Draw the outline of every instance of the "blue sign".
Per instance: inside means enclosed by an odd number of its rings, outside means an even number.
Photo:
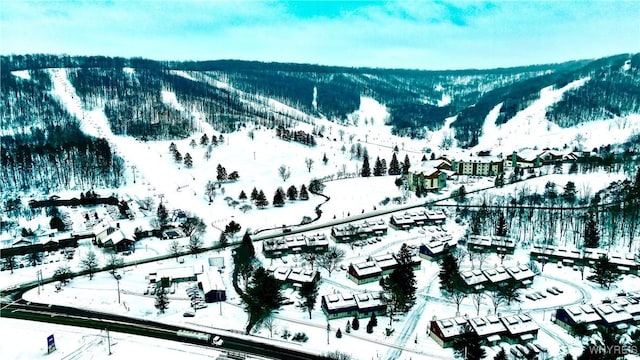
[[[47,337],[48,349],[48,353],[50,353],[56,350],[54,336],[53,334]]]

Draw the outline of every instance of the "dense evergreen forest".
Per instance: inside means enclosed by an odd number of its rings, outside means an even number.
[[[0,77],[3,110],[2,115],[0,158],[1,165],[0,188],[4,191],[35,188],[47,191],[75,188],[88,188],[119,185],[123,168],[122,160],[114,155],[109,145],[105,140],[88,136],[81,131],[77,119],[64,110],[50,92],[52,84],[48,73],[44,70],[31,70],[23,77],[14,76],[3,66]]]

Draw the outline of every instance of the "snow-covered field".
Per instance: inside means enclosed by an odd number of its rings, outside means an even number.
[[[133,335],[111,332],[107,335],[105,331],[52,324],[3,318],[1,322],[0,331],[0,359],[24,360],[43,359],[51,360],[66,359],[120,359],[125,360],[140,356],[161,359],[169,358],[208,359],[218,356],[220,352],[213,349],[189,344],[182,344]],[[54,334],[56,350],[48,354],[47,337]]]
[[[316,126],[326,126],[325,135],[314,148],[276,139],[274,132],[250,127],[224,136],[225,143],[213,148],[211,159],[205,159],[206,147],[189,145],[192,138],[198,143],[202,134],[220,136],[207,123],[201,121],[201,132],[188,139],[173,141],[184,156],[188,151],[194,160],[192,169],[174,161],[169,151],[170,141],[139,142],[130,137],[114,135],[110,130],[102,108],[85,109],[63,70],[52,70],[54,92],[67,109],[81,120],[81,128],[89,134],[106,138],[125,161],[128,183],[120,189],[95,190],[101,195],[116,194],[122,198],[134,200],[153,199],[155,209],[161,201],[171,209],[180,209],[199,215],[206,223],[205,247],[216,243],[222,228],[232,219],[251,231],[300,223],[304,215],[315,219],[315,207],[322,203],[322,222],[392,206],[379,204],[386,198],[404,198],[407,203],[423,202],[412,194],[405,194],[395,186],[393,176],[328,180],[324,192],[331,200],[313,195],[306,201],[289,201],[281,208],[252,209],[244,213],[226,203],[225,196],[237,200],[241,190],[249,195],[254,187],[264,191],[270,203],[277,188],[309,184],[311,179],[328,177],[344,169],[354,174],[363,161],[351,158],[349,137],[367,147],[372,165],[377,156],[390,161],[394,145],[399,147],[399,161],[408,155],[412,164],[420,164],[423,148],[430,147],[440,156],[446,152],[438,148],[444,136],[451,136],[450,118],[443,129],[429,134],[430,141],[395,137],[384,122],[388,114],[384,106],[367,97],[362,97],[361,108],[349,118],[358,120],[358,127],[338,125],[325,119],[314,119]],[[58,293],[52,284],[26,294],[25,298],[37,302],[62,304],[206,329],[243,330],[247,318],[230,284],[230,255],[228,251],[184,256],[184,265],[171,260],[140,265],[136,261],[168,252],[169,242],[149,237],[139,242],[134,253],[123,259],[135,265],[127,268],[119,285],[109,273],[100,273],[91,281],[88,277],[76,278]],[[311,319],[293,305],[286,305],[276,316],[276,328],[273,341],[290,346],[307,348],[320,352],[336,349],[350,354],[356,359],[451,359],[453,350],[443,349],[426,334],[430,319],[455,316],[455,305],[441,296],[437,280],[438,265],[424,260],[417,274],[419,297],[413,310],[393,322],[394,333],[388,337],[383,334],[389,318],[381,318],[372,335],[362,329],[346,334],[344,330],[347,319],[331,320],[331,332],[327,340],[326,319],[318,305]],[[558,90],[544,90],[540,100],[506,124],[496,128],[489,116],[477,150],[491,149],[506,154],[522,148],[570,144],[580,133],[587,139],[582,145],[589,148],[624,140],[640,123],[635,116],[615,122],[589,123],[574,129],[557,129],[543,119],[543,110],[577,82]],[[101,358],[106,355],[104,334],[97,331],[0,319],[0,359],[67,358]],[[565,289],[564,293],[539,303],[526,300],[502,312],[530,312],[541,327],[538,342],[548,348],[550,356],[579,353],[582,345],[550,321],[553,308],[570,304],[599,301],[617,290],[605,291],[581,279],[579,273],[548,264],[529,291],[543,291],[551,285]],[[205,259],[214,256],[224,256],[227,267],[223,277],[230,293],[228,301],[198,311],[194,319],[181,316],[191,306],[185,291],[186,284],[179,285],[165,314],[158,314],[153,305],[154,296],[142,294],[149,281],[144,277],[160,268],[180,266],[206,267]],[[488,194],[516,194],[522,186],[541,193],[548,180],[561,186],[574,180],[580,196],[592,194],[624,175],[602,172],[595,175],[548,175],[492,190]],[[90,242],[82,242],[73,261],[64,260],[60,254],[50,254],[38,268],[28,267],[0,273],[0,284],[4,287],[35,280],[38,269],[48,278],[60,264],[67,263],[74,270],[79,270],[79,259],[89,251],[96,251],[100,264],[105,264],[107,256]],[[130,352],[153,356],[157,348],[162,358],[187,352],[190,358],[213,355],[203,349],[112,333],[114,357]],[[403,242],[419,245],[433,228],[405,231],[390,230],[382,242],[354,248],[341,244],[348,254],[344,264],[363,260],[368,256],[398,251]],[[330,278],[323,269],[320,295],[335,292],[378,291],[378,283],[358,286],[346,278],[344,271],[335,271]],[[211,205],[205,194],[205,183],[215,179],[217,164],[240,174],[239,182],[223,183]],[[279,338],[284,330],[307,333],[310,341],[303,345]],[[494,180],[484,178],[449,184],[454,188],[462,184],[469,190],[491,186]],[[300,259],[289,255],[285,261],[260,258],[264,265],[305,265]],[[44,355],[46,336],[55,333],[59,350],[50,356]],[[616,286],[627,291],[640,289],[637,277],[627,276]],[[455,237],[461,237],[465,229],[450,218],[444,229]],[[180,111],[187,111],[170,91],[162,91],[163,100]],[[20,223],[32,229],[49,227],[45,216]],[[77,231],[84,230],[80,210],[67,209]],[[135,224],[148,224],[155,213],[137,210]],[[506,261],[511,264],[528,262],[527,253],[520,251]],[[469,298],[461,305],[461,313],[474,315],[476,311]],[[291,176],[284,182],[278,173],[281,164],[289,169]],[[269,338],[269,332],[261,328],[254,336]],[[63,197],[76,196],[77,190],[56,194]],[[312,169],[305,167],[307,157],[315,160]],[[487,313],[491,304],[482,304],[480,314]],[[31,342],[16,342],[27,335],[35,339]],[[497,258],[488,260],[485,267],[500,263]],[[338,327],[344,332],[341,340],[334,336]],[[301,129],[311,132],[311,125],[299,124]],[[323,153],[330,160],[323,165]],[[346,132],[340,141],[339,130]],[[489,349],[490,357],[498,349]]]

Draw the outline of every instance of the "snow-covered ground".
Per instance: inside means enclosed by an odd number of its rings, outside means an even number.
[[[233,219],[245,229],[256,230],[300,223],[304,215],[315,218],[315,207],[326,200],[313,194],[308,201],[289,201],[281,208],[252,209],[245,213],[227,204],[226,196],[236,199],[242,190],[248,195],[254,187],[265,192],[270,203],[277,187],[302,186],[314,178],[325,178],[345,169],[347,173],[355,173],[363,161],[350,157],[349,148],[358,141],[368,149],[371,162],[378,156],[390,161],[394,145],[399,147],[399,161],[408,155],[412,164],[419,164],[423,148],[428,147],[441,155],[439,147],[444,137],[453,137],[450,118],[441,130],[429,133],[429,140],[415,140],[393,136],[384,121],[388,116],[385,106],[363,96],[360,110],[350,116],[351,123],[357,118],[358,126],[343,126],[321,118],[313,119],[315,126],[325,126],[325,135],[314,149],[277,139],[272,131],[250,127],[224,136],[225,143],[213,148],[210,160],[205,159],[206,147],[189,145],[192,138],[198,143],[202,134],[220,136],[193,109],[186,109],[169,90],[162,91],[163,100],[177,110],[190,112],[201,124],[202,131],[188,139],[173,141],[183,156],[188,152],[194,159],[192,169],[174,161],[169,151],[170,141],[140,142],[131,137],[114,135],[110,130],[102,107],[86,109],[62,70],[52,70],[53,91],[70,113],[78,117],[85,133],[106,138],[119,156],[125,159],[127,184],[119,189],[95,190],[102,195],[115,194],[121,198],[136,200],[152,198],[154,210],[161,201],[171,209],[180,209],[199,215],[206,223],[205,247],[217,242],[221,228]],[[227,252],[183,256],[184,265],[171,260],[128,267],[119,284],[108,273],[100,273],[91,281],[88,277],[76,278],[58,293],[52,284],[24,295],[32,301],[71,305],[130,316],[211,329],[243,330],[247,317],[230,285],[230,256]],[[441,296],[437,281],[438,265],[424,261],[417,273],[419,295],[415,309],[393,322],[394,334],[388,337],[383,334],[389,318],[381,318],[372,335],[363,330],[344,333],[346,319],[332,320],[328,344],[325,318],[318,306],[311,319],[293,305],[287,305],[277,314],[274,341],[298,347],[303,345],[280,339],[283,330],[307,333],[309,340],[305,347],[320,352],[336,349],[352,354],[355,359],[449,359],[453,357],[451,349],[443,349],[426,334],[430,319],[455,316],[455,305]],[[585,147],[589,148],[625,139],[640,119],[633,117],[615,122],[589,123],[573,129],[557,129],[543,119],[545,107],[555,102],[568,87],[581,85],[573,82],[560,90],[544,90],[540,100],[501,127],[492,126],[491,114],[477,149],[503,150],[505,154],[521,148],[571,143],[578,133],[586,136]],[[160,316],[153,306],[153,296],[143,294],[149,280],[144,277],[160,268],[179,266],[206,267],[205,258],[222,255],[228,265],[223,277],[230,292],[229,300],[198,311],[195,318],[185,318],[181,315],[190,308],[184,284],[177,287],[168,311]],[[579,353],[581,345],[560,328],[549,322],[553,308],[585,301],[598,301],[616,291],[605,291],[581,279],[579,273],[548,265],[529,291],[543,291],[552,284],[565,289],[564,293],[540,303],[525,301],[507,308],[502,312],[530,312],[541,327],[538,342],[549,348],[549,355],[558,356],[567,352]],[[34,325],[0,318],[0,359],[37,358],[42,354],[48,333],[59,333],[60,351],[48,357],[75,358],[80,347],[92,358],[100,358],[105,351],[103,334],[97,331],[42,325],[32,333],[42,339],[42,345],[16,346],[16,339]],[[322,222],[392,206],[379,204],[386,198],[404,197],[407,203],[425,201],[403,193],[395,186],[393,176],[340,179],[326,182],[325,194],[331,199],[322,205]],[[541,193],[547,181],[556,182],[561,188],[568,181],[575,181],[580,196],[594,193],[624,175],[603,172],[596,175],[547,175],[492,191],[488,194],[516,194],[522,186]],[[59,254],[50,254],[38,268],[27,267],[0,273],[1,288],[36,279],[36,270],[43,270],[43,277],[49,277],[60,264],[68,264],[74,270],[79,270],[79,259],[89,251],[96,251],[100,265],[105,264],[107,256],[90,242],[82,242],[73,261],[66,260]],[[349,254],[344,264],[363,260],[368,256],[397,251],[403,242],[419,245],[435,227],[408,231],[389,230],[382,242],[354,248],[340,244]],[[320,294],[379,290],[377,283],[358,286],[346,278],[344,271],[338,270],[330,276],[323,270]],[[115,356],[130,342],[139,353],[152,354],[142,343],[179,352],[200,351],[173,343],[160,344],[119,334],[112,334],[118,341],[113,350]],[[129,263],[168,252],[169,242],[151,238],[139,241],[134,253],[123,258]],[[240,174],[239,182],[224,183],[211,205],[204,193],[206,182],[215,180],[217,164]],[[452,183],[445,193],[463,184],[469,190],[491,186],[493,179],[467,179]],[[284,261],[260,258],[264,265],[305,265],[300,259],[289,255]],[[74,230],[84,230],[81,210],[65,209],[74,222]],[[444,229],[456,237],[461,237],[465,229],[450,218]],[[616,285],[629,291],[640,288],[637,278],[629,276]],[[31,228],[48,227],[48,219],[43,216],[20,224]],[[506,261],[512,264],[529,262],[525,251],[520,251]],[[136,210],[138,224],[150,221],[155,213]],[[476,314],[471,300],[466,298],[461,307],[461,313]],[[278,173],[279,165],[287,166],[292,175],[284,182]],[[252,336],[269,338],[268,331],[262,329]],[[306,157],[315,160],[311,170],[304,165]],[[78,195],[76,190],[56,194],[64,197]],[[491,305],[483,303],[479,313],[487,313]],[[334,336],[338,327],[344,332],[341,340]],[[301,129],[311,132],[311,124],[299,124]],[[499,259],[489,259],[485,266],[498,263]],[[7,331],[14,323],[18,324],[14,333]],[[324,153],[329,159],[326,165],[321,162]],[[92,209],[104,214],[104,206]],[[592,136],[597,133],[611,136]],[[259,253],[262,245],[256,244]]]
[[[218,356],[220,352],[208,347],[165,341],[151,338],[113,332],[107,333],[103,330],[99,330],[28,321],[3,318],[0,322],[0,359],[24,360],[43,359],[51,360],[90,359],[96,360],[107,359],[131,359],[139,356],[160,359],[174,358],[207,359]],[[47,337],[54,334],[56,350],[48,354]],[[15,339],[22,339],[18,343]]]

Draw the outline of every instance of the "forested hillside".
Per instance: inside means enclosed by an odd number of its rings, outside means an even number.
[[[345,125],[358,126],[358,119],[348,116],[359,109],[362,96],[371,97],[387,108],[389,115],[385,120],[394,134],[419,139],[443,127],[447,118],[456,116],[451,125],[459,147],[469,147],[477,145],[487,113],[502,103],[496,124],[505,123],[539,98],[541,90],[547,87],[560,88],[576,80],[584,79],[584,85],[568,90],[561,100],[547,109],[546,117],[561,126],[570,127],[584,122],[614,118],[640,112],[640,54],[625,54],[594,60],[584,60],[558,64],[487,70],[434,71],[335,67],[315,65],[242,61],[163,62],[136,58],[84,57],[46,55],[0,56],[2,101],[2,187],[15,189],[48,186],[75,187],[107,185],[117,186],[122,164],[105,141],[87,136],[80,131],[79,120],[62,108],[53,95],[49,68],[63,68],[86,110],[103,109],[113,133],[146,140],[187,138],[207,123],[220,132],[232,132],[249,123],[273,129],[282,128],[292,131],[296,122],[312,122],[320,116]],[[170,102],[167,98],[175,98],[179,106]],[[288,106],[276,105],[276,100]]]
[[[51,79],[45,70],[31,70],[22,72],[20,77],[11,74],[6,67],[2,66],[0,82],[2,98],[2,119],[0,155],[1,166],[0,187],[3,191],[34,188],[53,190],[65,188],[88,188],[119,185],[123,169],[122,160],[114,155],[112,150],[105,140],[88,136],[79,129],[78,120],[63,109],[51,93]]]

